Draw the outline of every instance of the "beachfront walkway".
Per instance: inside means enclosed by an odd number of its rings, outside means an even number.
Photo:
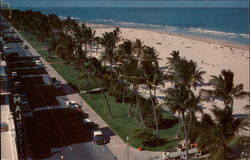
[[[122,139],[116,134],[115,134],[111,136],[110,144],[109,142],[107,145],[110,150],[111,150],[118,160],[124,160],[128,159],[128,154],[129,156],[129,160],[160,160],[162,159],[161,154],[161,152],[140,151],[131,147],[128,148],[126,143],[122,141]],[[109,128],[109,127],[105,121],[85,102],[84,99],[81,98],[78,93],[74,93],[76,92],[69,86],[71,85],[66,85],[63,89],[65,93],[72,93],[67,95],[67,98],[76,102],[80,104],[82,103],[82,107],[83,111],[89,114],[89,118],[93,121],[98,124],[100,128]],[[52,77],[59,77],[59,78],[63,85],[67,83],[53,68],[45,59],[41,57],[41,60],[47,68],[48,74]],[[34,56],[40,56],[40,54],[26,41],[18,31],[13,28],[18,35],[23,39],[23,43],[29,46],[30,47],[29,52]],[[110,129],[114,132],[111,128]]]

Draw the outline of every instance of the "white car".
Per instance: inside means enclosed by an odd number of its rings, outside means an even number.
[[[10,47],[6,46],[4,46],[4,49],[10,49]]]
[[[11,75],[13,77],[17,77],[18,76],[17,72],[12,72]]]
[[[78,104],[74,101],[66,101],[66,106],[70,108],[71,109],[76,109],[80,108],[80,105]]]
[[[100,130],[97,130],[93,131],[93,140],[95,144],[106,144],[106,140],[103,134]]]
[[[35,60],[35,64],[39,66],[43,66],[44,65],[41,60]]]

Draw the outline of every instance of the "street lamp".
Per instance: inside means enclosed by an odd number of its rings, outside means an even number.
[[[129,160],[129,138],[130,137],[126,136],[127,144],[127,160]]]
[[[58,81],[60,81],[60,77],[59,72],[60,69],[58,67]]]

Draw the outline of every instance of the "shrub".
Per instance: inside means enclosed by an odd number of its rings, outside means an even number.
[[[141,143],[142,144],[145,146],[150,146],[154,145],[154,143],[156,139],[156,135],[154,134],[152,129],[146,128],[144,129],[135,129],[133,133],[133,137],[139,140]]]

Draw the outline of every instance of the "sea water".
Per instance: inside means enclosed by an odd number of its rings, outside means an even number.
[[[93,23],[113,25],[121,27],[141,28],[145,29],[154,30],[166,33],[170,33],[185,34],[202,37],[206,37],[248,45],[249,41],[248,8],[194,8],[190,7],[188,8],[180,7],[176,8],[160,7],[137,7],[139,8],[133,7],[84,7],[15,7],[18,9],[25,10],[30,9],[47,14],[52,13],[64,18],[69,16],[77,19],[75,20]]]

